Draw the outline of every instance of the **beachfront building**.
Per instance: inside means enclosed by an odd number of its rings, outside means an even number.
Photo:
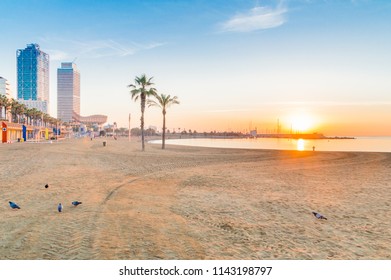
[[[45,113],[49,113],[49,55],[41,50],[39,44],[28,44],[25,49],[18,49],[16,53],[17,59],[17,98],[19,102],[25,105],[29,108],[35,108]]]
[[[7,79],[4,78],[0,76],[0,95],[3,95],[10,99],[12,97],[10,85]]]
[[[0,96],[5,96],[9,101],[12,97],[12,95],[10,85],[7,79],[4,78],[0,76]],[[9,119],[9,113],[7,114],[8,116],[6,116],[6,109],[5,107],[1,102],[0,107],[0,119],[6,120],[4,119]]]
[[[29,140],[34,139],[38,141],[41,139],[49,139],[49,128],[33,126],[29,125],[15,123],[4,121],[0,122],[1,132],[1,139],[0,143],[4,143],[23,142]]]
[[[70,62],[61,63],[61,68],[57,68],[57,116],[61,121],[66,122],[72,122],[77,120],[74,117],[75,115],[80,116],[80,74],[75,64]]]

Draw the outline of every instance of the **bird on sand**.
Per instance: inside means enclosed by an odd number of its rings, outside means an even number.
[[[318,219],[322,219],[327,220],[327,218],[321,214],[316,212],[312,212],[314,216]]]
[[[46,183],[45,188],[48,188],[50,186],[47,184]]]
[[[9,201],[9,204],[12,209],[21,209],[17,204],[11,201]]]
[[[63,208],[62,204],[60,203],[59,203],[57,208],[59,212],[62,212]]]
[[[73,200],[72,205],[77,206],[80,204],[82,204],[82,202],[78,201],[74,201]]]

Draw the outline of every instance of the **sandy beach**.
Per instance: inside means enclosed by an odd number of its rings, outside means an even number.
[[[0,259],[48,259],[52,260],[85,259],[140,259],[144,260],[175,259],[391,259],[391,153],[331,152],[312,152],[224,149],[171,146],[162,151],[160,145],[148,144],[144,153],[138,140],[91,139],[87,138],[48,143],[17,143],[0,145],[0,218]],[[321,212],[329,220],[316,220],[311,211]],[[22,209],[13,211],[8,204],[9,200],[16,202]],[[65,206],[62,214],[57,211],[59,201]],[[76,207],[70,204],[75,199],[84,203]],[[102,141],[107,141],[107,147],[103,146]]]

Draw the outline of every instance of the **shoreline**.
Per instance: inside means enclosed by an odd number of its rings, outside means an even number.
[[[288,150],[322,152],[328,151],[343,152],[391,152],[391,137],[361,137],[353,139],[307,139],[265,138],[196,138],[174,139],[166,139],[166,145],[172,145],[202,147],[208,147],[234,149],[272,150]],[[150,143],[157,144],[161,143],[161,139],[150,140]]]
[[[356,139],[358,136],[325,136],[322,134],[315,134],[317,133],[311,134],[257,134],[257,136],[245,135],[230,135],[230,133],[225,134],[223,133],[219,133],[215,135],[193,134],[189,135],[185,134],[175,135],[177,134],[172,134],[166,135],[166,139],[256,139],[260,138],[281,139],[295,139],[314,140],[335,139],[341,140],[348,139]],[[161,137],[160,135],[158,136],[153,136],[150,138],[157,137]]]
[[[107,146],[102,145],[103,139],[73,139],[47,145],[0,145],[0,174],[5,180],[0,191],[3,202],[0,207],[3,224],[1,228],[0,259],[144,259],[353,259],[391,259],[391,245],[389,241],[391,222],[383,217],[390,216],[391,187],[389,169],[391,158],[390,153],[362,152],[328,152],[232,149],[191,147],[169,145],[162,151],[159,145],[146,143],[146,151],[141,153],[141,143],[120,138],[116,140],[106,138]],[[319,212],[328,217],[327,221],[315,219],[311,211]],[[8,205],[9,200],[17,202],[22,209],[13,211]],[[58,214],[56,207],[59,202],[63,203],[64,211]],[[84,204],[74,207],[69,203],[78,199]],[[49,189],[42,187],[48,182]]]

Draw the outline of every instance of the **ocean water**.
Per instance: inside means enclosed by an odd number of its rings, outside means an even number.
[[[165,144],[169,145],[171,144],[178,145],[205,147],[228,148],[259,149],[289,150],[310,151],[314,149],[317,151],[351,151],[374,152],[391,152],[391,137],[357,137],[354,139],[322,139],[310,140],[302,139],[270,138],[244,139],[219,139],[201,138],[179,139],[167,139]],[[155,140],[150,142],[156,144],[161,144],[161,140]]]

